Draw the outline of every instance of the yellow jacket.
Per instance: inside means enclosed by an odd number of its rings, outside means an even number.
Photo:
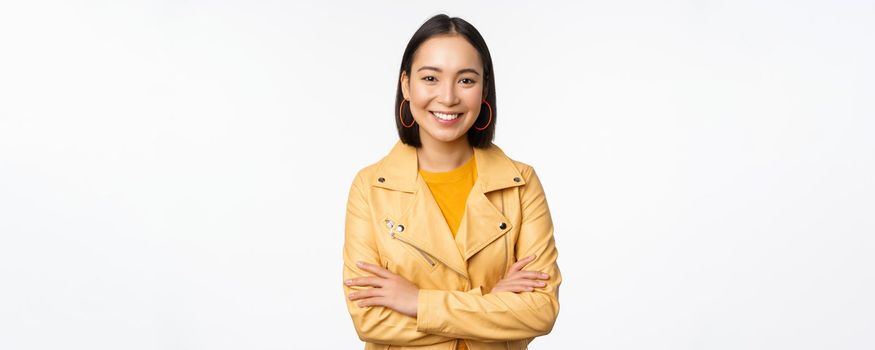
[[[457,338],[466,339],[470,350],[525,349],[532,338],[550,333],[559,311],[558,290],[561,280],[553,234],[553,224],[542,186],[532,167],[509,158],[495,144],[486,149],[474,148],[478,176],[466,204],[466,210],[454,239],[439,208],[418,172],[416,149],[399,141],[385,158],[358,171],[349,191],[345,227],[343,280],[372,275],[356,267],[356,261],[378,264],[407,279],[419,287],[417,317],[411,317],[381,306],[359,307],[347,298],[350,292],[371,287],[344,287],[344,298],[359,338],[365,342],[365,349],[455,349]],[[523,269],[550,274],[545,287],[522,293],[504,292],[487,294],[514,262],[530,255],[537,257]]]

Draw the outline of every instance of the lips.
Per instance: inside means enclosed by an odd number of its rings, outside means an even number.
[[[447,112],[431,111],[430,112],[430,113],[439,119],[445,121],[450,121],[456,119],[461,116],[462,113]]]
[[[443,125],[448,126],[456,124],[460,120],[462,120],[461,115],[464,113],[454,113],[450,112],[450,113],[430,111],[429,113],[433,116],[434,120]]]

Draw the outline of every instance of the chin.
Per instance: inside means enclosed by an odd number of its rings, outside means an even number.
[[[459,139],[467,136],[467,133],[462,133],[458,134],[454,133],[453,134],[439,133],[435,134],[429,133],[429,136],[436,141],[447,143],[450,143],[458,140]]]

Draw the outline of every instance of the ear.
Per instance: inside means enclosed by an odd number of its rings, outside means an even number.
[[[400,82],[403,96],[405,100],[409,100],[409,77],[407,76],[406,71],[402,71],[401,73]]]

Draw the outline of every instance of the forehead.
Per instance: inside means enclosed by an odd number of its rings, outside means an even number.
[[[453,71],[464,68],[473,68],[481,72],[483,71],[482,63],[478,52],[469,42],[459,35],[442,35],[431,37],[422,43],[415,53],[412,65],[414,71],[421,66],[432,66]]]

